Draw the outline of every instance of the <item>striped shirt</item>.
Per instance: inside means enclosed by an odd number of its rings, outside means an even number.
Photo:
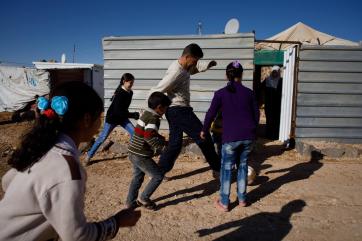
[[[135,131],[128,149],[130,153],[141,156],[146,157],[152,157],[160,154],[164,150],[166,142],[164,137],[159,134],[158,132],[160,125],[160,120],[161,116],[157,114],[153,109],[147,108],[137,122],[135,129]]]

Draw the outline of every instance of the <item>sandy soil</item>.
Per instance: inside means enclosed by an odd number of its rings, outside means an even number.
[[[316,156],[311,160],[302,159],[294,150],[284,152],[279,142],[270,142],[260,139],[257,144],[251,165],[260,173],[254,185],[248,187],[248,199],[251,205],[243,208],[236,206],[236,198],[235,183],[232,184],[232,210],[225,214],[214,208],[214,201],[218,196],[219,181],[213,179],[207,164],[200,157],[184,154],[179,157],[174,168],[168,175],[172,180],[163,183],[153,196],[159,206],[157,211],[142,210],[142,217],[135,227],[121,229],[114,240],[186,240],[344,240],[362,240],[362,158],[346,160],[326,160]],[[86,199],[86,214],[90,221],[103,219],[123,208],[132,174],[130,164],[126,156],[118,156],[109,152],[99,152],[94,158],[95,163],[87,168],[88,177]],[[0,177],[8,169],[6,162],[8,155],[6,151],[15,146],[23,130],[30,125],[26,123],[0,125]],[[127,142],[127,136],[117,128],[110,138],[123,143]]]

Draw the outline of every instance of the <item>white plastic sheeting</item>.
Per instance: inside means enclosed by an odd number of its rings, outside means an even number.
[[[279,141],[283,141],[290,139],[291,127],[292,109],[293,103],[294,77],[295,71],[295,63],[296,47],[292,47],[284,52],[284,62],[283,83],[282,90],[281,111],[280,122],[279,137]]]
[[[25,106],[29,101],[34,100],[35,95],[44,95],[49,93],[49,72],[44,70],[39,70],[30,68],[26,68],[9,66],[0,66],[0,112],[6,111],[11,112],[18,110]]]

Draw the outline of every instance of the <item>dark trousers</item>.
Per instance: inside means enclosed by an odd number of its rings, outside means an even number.
[[[267,87],[265,93],[265,104],[266,126],[266,135],[268,139],[275,140],[279,138],[280,115],[281,111],[281,91],[278,89],[271,88]]]
[[[220,170],[220,159],[215,150],[210,134],[206,132],[206,139],[202,140],[200,137],[200,133],[202,129],[202,124],[193,111],[192,107],[169,107],[166,113],[166,117],[168,121],[169,125],[169,143],[167,148],[165,152],[161,154],[160,160],[159,164],[165,173],[171,170],[173,167],[177,158],[180,153],[182,148],[182,144],[183,132],[184,132],[195,141],[195,142],[200,148],[206,160],[209,164],[212,169],[219,172]]]
[[[163,179],[164,175],[162,171],[158,165],[154,162],[152,158],[148,157],[144,157],[135,155],[130,153],[129,158],[133,165],[133,178],[131,182],[127,199],[126,203],[129,205],[133,204],[137,199],[140,188],[144,180],[145,173],[151,177],[151,179],[145,188],[140,197],[141,201],[149,201],[151,196],[161,183]]]

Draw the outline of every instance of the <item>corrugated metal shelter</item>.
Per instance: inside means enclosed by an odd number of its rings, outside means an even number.
[[[362,143],[362,47],[330,46],[301,46],[300,55],[297,94],[296,119],[296,136],[297,140],[325,140],[349,143]]]
[[[145,101],[151,87],[156,85],[161,80],[172,61],[177,59],[181,54],[184,47],[191,43],[197,43],[204,51],[204,60],[216,60],[218,65],[207,72],[196,74],[191,77],[191,106],[202,121],[213,96],[213,92],[226,84],[225,79],[225,69],[227,64],[236,59],[240,61],[245,70],[243,75],[244,85],[252,88],[253,73],[254,67],[254,46],[255,38],[253,33],[242,33],[244,34],[220,35],[196,35],[174,36],[154,36],[132,37],[105,37],[103,40],[104,62],[105,107],[108,108],[110,104],[110,99],[119,83],[122,74],[128,72],[132,73],[136,79],[135,84],[133,88],[134,92],[133,100],[129,110],[138,110],[145,106]],[[167,122],[163,121],[161,128],[167,128]]]

